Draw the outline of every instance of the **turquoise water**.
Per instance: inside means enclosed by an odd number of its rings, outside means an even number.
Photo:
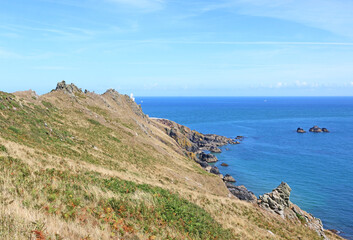
[[[216,164],[223,174],[231,174],[237,180],[237,184],[244,185],[257,195],[269,192],[283,181],[287,182],[292,188],[291,200],[305,210],[322,219],[325,228],[341,230],[342,236],[353,240],[353,97],[222,97],[216,98],[198,97],[192,98],[154,97],[141,97],[136,99],[136,103],[141,103],[144,112],[150,116],[170,119],[204,133],[213,133],[230,137],[241,135],[246,137],[240,145],[227,146],[228,152],[223,146],[223,152],[217,155],[219,160]],[[331,133],[312,133],[300,134],[296,133],[297,126],[307,130],[314,125],[328,128]],[[229,167],[220,166],[224,161]]]

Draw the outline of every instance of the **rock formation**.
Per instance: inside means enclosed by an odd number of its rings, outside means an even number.
[[[259,196],[258,203],[259,206],[267,210],[280,215],[281,217],[290,219],[291,220],[299,221],[306,225],[310,228],[314,230],[324,239],[329,239],[325,235],[323,227],[321,220],[302,210],[296,205],[290,202],[290,195],[291,189],[287,183],[282,182],[279,186],[270,193],[267,193],[263,195]]]
[[[202,152],[198,155],[199,157],[199,158],[201,161],[205,161],[209,163],[217,162],[218,161],[217,157],[211,154],[207,154],[207,153]]]
[[[326,128],[322,128],[322,131],[328,133],[329,133],[329,130]]]
[[[322,129],[315,125],[316,126],[314,126],[308,130],[311,132],[319,133],[322,132]]]
[[[226,183],[226,185],[230,192],[236,197],[241,200],[242,200],[255,203],[257,199],[255,195],[244,186],[243,185],[239,186],[236,186],[231,183]]]
[[[236,181],[231,175],[227,174],[223,177],[223,181],[226,182],[236,182]]]
[[[210,152],[215,153],[221,153],[222,152],[221,149],[215,146],[211,146],[209,150]]]
[[[63,81],[58,83],[57,84],[55,91],[59,91],[61,90],[68,94],[73,96],[76,93],[82,93],[82,89],[78,88],[77,86],[72,83],[71,84],[67,84],[65,83],[67,82]]]
[[[307,132],[303,129],[299,127],[298,129],[297,127],[297,133],[305,133]]]

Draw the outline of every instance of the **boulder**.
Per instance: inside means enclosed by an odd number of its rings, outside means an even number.
[[[227,187],[232,194],[233,195],[239,199],[242,200],[252,202],[256,202],[257,199],[255,195],[244,186],[236,186],[230,183],[226,184]]]
[[[226,182],[236,182],[236,181],[231,175],[227,174],[223,177],[223,181]]]
[[[216,174],[216,175],[220,174],[219,169],[217,167],[213,166],[210,170],[210,173]]]
[[[305,133],[307,132],[303,129],[299,127],[298,129],[297,127],[297,133]]]
[[[230,166],[229,165],[225,163],[222,163],[221,166],[226,167]]]
[[[329,133],[329,130],[326,128],[322,128],[322,131],[328,133]]]
[[[207,154],[203,152],[202,151],[199,155],[200,162],[201,161],[205,161],[209,163],[217,162],[218,160],[216,156],[215,158],[215,156],[211,154]]]
[[[311,132],[319,133],[322,132],[322,129],[317,126],[314,126],[308,130]]]
[[[205,161],[200,161],[199,163],[202,168],[205,168],[209,166],[209,164]]]

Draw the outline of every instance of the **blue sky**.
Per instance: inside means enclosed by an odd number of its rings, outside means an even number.
[[[80,87],[101,93],[110,88],[114,88],[123,93],[133,93],[138,96],[338,96],[353,96],[353,1],[349,0],[199,0],[17,0],[1,1],[0,14],[0,55],[1,91],[11,91],[32,89],[41,94],[48,92],[61,80],[74,83]]]

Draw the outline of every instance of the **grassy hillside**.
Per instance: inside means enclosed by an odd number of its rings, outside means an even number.
[[[241,201],[230,195],[220,178],[206,172],[192,160],[188,158],[178,144],[163,131],[158,123],[144,115],[141,109],[129,97],[110,90],[102,95],[88,92],[84,93],[75,88],[73,91],[59,90],[40,96],[31,91],[12,94],[0,92],[0,239],[320,239],[316,233],[310,230],[302,222],[285,220],[261,209],[256,205]],[[328,233],[333,239],[338,238]]]

